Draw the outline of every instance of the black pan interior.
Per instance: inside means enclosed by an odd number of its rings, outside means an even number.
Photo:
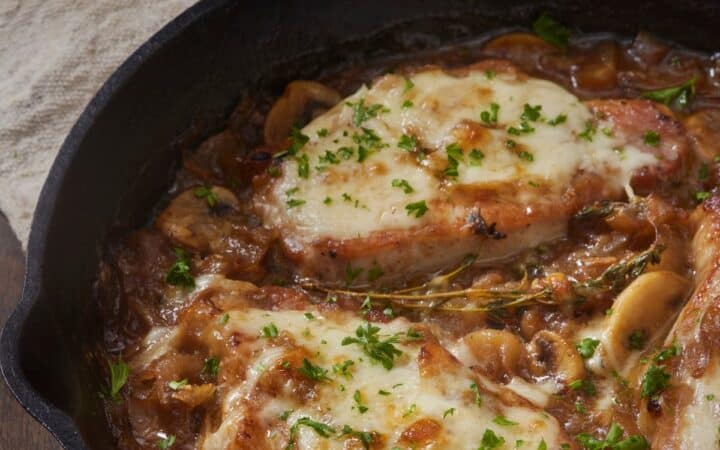
[[[720,2],[680,1],[631,2],[614,0],[594,1],[425,0],[250,1],[207,0],[199,3],[152,38],[115,73],[84,112],[64,144],[44,188],[34,220],[28,254],[28,272],[22,301],[4,329],[1,344],[3,373],[19,400],[68,448],[113,448],[97,396],[101,382],[87,356],[87,343],[96,339],[100,329],[92,308],[92,288],[104,240],[112,230],[142,226],[151,209],[169,185],[179,157],[172,142],[195,121],[210,131],[221,123],[244,90],[262,89],[279,94],[288,80],[316,77],[329,68],[340,68],[352,62],[434,48],[510,27],[527,27],[540,12],[547,12],[562,22],[583,31],[609,31],[631,36],[642,29],[695,49],[713,52],[720,24]]]

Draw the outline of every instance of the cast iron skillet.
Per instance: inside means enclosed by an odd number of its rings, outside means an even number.
[[[98,337],[99,327],[92,308],[92,291],[102,242],[118,224],[125,228],[141,226],[156,201],[168,187],[179,156],[170,143],[195,119],[213,125],[228,113],[244,89],[264,88],[280,92],[284,82],[300,78],[312,78],[324,67],[421,48],[430,48],[504,27],[527,26],[542,11],[583,31],[611,31],[630,36],[641,28],[696,49],[711,51],[720,29],[720,2],[666,0],[643,3],[620,0],[543,1],[375,0],[302,1],[272,0],[237,2],[226,0],[205,0],[192,7],[146,42],[113,74],[84,111],[63,144],[42,191],[33,222],[28,249],[27,272],[22,299],[4,327],[0,342],[0,362],[5,380],[21,404],[68,449],[105,449],[114,447],[97,395],[101,382],[87,356],[88,344]]]

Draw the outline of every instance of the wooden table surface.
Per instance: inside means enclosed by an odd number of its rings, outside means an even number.
[[[50,434],[29,415],[23,409],[16,401],[3,382],[0,382],[0,449],[7,450],[56,450],[61,448]],[[4,216],[0,212],[0,324],[4,324],[6,319],[13,309],[21,291],[24,272],[25,268],[24,257],[20,244],[11,230]]]

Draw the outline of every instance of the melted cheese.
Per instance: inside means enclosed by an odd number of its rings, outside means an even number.
[[[435,68],[412,76],[413,87],[407,90],[405,79],[397,75],[385,75],[370,88],[365,87],[305,127],[302,132],[310,138],[297,154],[309,160],[309,174],[306,179],[299,175],[297,158],[285,159],[282,176],[273,184],[274,206],[264,205],[266,224],[296,228],[299,240],[328,236],[338,239],[363,237],[378,231],[409,229],[435,222],[466,218],[467,211],[458,201],[463,190],[498,191],[513,185],[513,198],[530,206],[540,192],[560,194],[580,171],[597,173],[607,180],[607,190],[621,192],[636,168],[657,163],[655,156],[640,151],[610,133],[613,123],[600,120],[590,141],[581,137],[593,115],[577,98],[556,84],[542,80],[500,73],[490,79],[481,71],[469,71],[460,77]],[[362,127],[369,129],[378,137],[382,147],[373,150],[364,162],[358,162],[358,145],[352,138],[363,134]],[[448,165],[447,146],[456,142],[463,150],[456,180],[447,180],[441,173]],[[510,127],[520,127],[525,104],[540,107],[541,119],[527,122],[535,131],[517,136],[507,132]],[[420,162],[415,155],[398,147],[403,135],[413,136],[428,155]],[[353,106],[360,102],[366,106],[381,105],[374,116],[357,125]],[[336,165],[321,160],[328,150],[337,155],[342,147],[354,149],[353,155],[347,161],[338,156]],[[421,219],[407,213],[406,205],[424,200],[430,209]],[[480,121],[482,111],[489,111],[493,102],[499,106],[496,125]],[[407,193],[391,184],[395,179],[407,181],[414,191]],[[471,165],[470,151],[480,150],[485,158]],[[553,126],[550,122],[562,114],[566,122]],[[294,200],[305,203],[287,209],[286,201]],[[517,144],[512,150],[506,144],[509,139]]]
[[[309,317],[304,311],[271,311],[249,308],[227,312],[227,320],[219,321],[220,316],[208,319],[208,329],[202,334],[210,346],[223,345],[238,336],[242,336],[242,369],[234,375],[217,379],[221,408],[219,426],[203,431],[198,448],[209,449],[233,448],[242,440],[241,425],[249,417],[266,431],[263,440],[273,448],[286,448],[293,424],[304,417],[325,424],[336,431],[325,438],[309,427],[299,425],[293,435],[297,449],[324,449],[347,448],[349,437],[341,432],[346,425],[357,431],[377,433],[379,448],[407,448],[410,444],[403,440],[403,432],[419,420],[431,420],[440,426],[440,433],[418,448],[457,449],[478,447],[488,429],[512,446],[520,439],[528,448],[536,448],[543,439],[549,448],[557,448],[566,440],[556,420],[537,407],[519,397],[513,400],[509,392],[500,394],[504,387],[492,383],[454,360],[451,368],[422,370],[419,355],[423,343],[400,339],[394,346],[403,353],[394,359],[394,365],[390,371],[371,358],[356,344],[342,345],[343,338],[355,335],[355,330],[366,322],[351,313],[334,312],[327,316],[314,310]],[[313,364],[328,370],[329,381],[316,382],[312,397],[299,402],[290,379],[282,390],[271,395],[258,405],[248,406],[268,382],[263,379],[284,362],[289,350],[277,340],[261,337],[261,329],[271,323],[278,329],[284,343],[288,340],[306,353]],[[136,365],[144,365],[172,350],[177,329],[159,327],[149,334],[143,351],[134,358]],[[399,317],[388,324],[379,324],[381,339],[392,335],[405,336],[412,323]],[[353,362],[345,375],[333,372],[332,366],[349,360]],[[482,401],[478,406],[472,384],[479,385]],[[516,424],[502,425],[494,421],[499,415]],[[358,406],[357,398],[368,411],[362,412]],[[290,411],[284,421],[279,418],[286,411]],[[531,403],[544,403],[534,398]],[[221,358],[221,365],[230,363]]]
[[[325,368],[351,359],[350,378],[330,373],[332,381],[318,383],[317,398],[304,404],[296,404],[290,397],[280,394],[262,406],[259,415],[260,423],[273,423],[286,410],[292,410],[286,421],[290,427],[303,416],[324,423],[339,431],[347,424],[356,430],[380,433],[388,449],[398,444],[404,429],[420,418],[429,418],[442,425],[442,432],[431,448],[477,448],[486,429],[490,429],[513,445],[515,440],[523,439],[530,448],[536,448],[543,438],[550,448],[558,448],[558,423],[541,410],[522,405],[504,404],[488,392],[484,393],[482,407],[476,404],[470,386],[478,377],[465,368],[457,375],[448,373],[429,377],[421,376],[417,361],[419,344],[395,344],[404,353],[396,359],[393,369],[387,370],[367,356],[358,345],[340,345],[344,337],[351,336],[363,322],[355,317],[328,318],[314,312],[315,319],[309,320],[299,311],[272,312],[251,309],[244,311],[231,311],[225,334],[257,335],[263,324],[274,323],[279,330],[287,332],[313,356],[312,363]],[[282,361],[282,350],[261,351],[249,364],[244,383],[230,388],[223,403],[223,422],[219,429],[206,438],[203,445],[205,449],[225,448],[234,440],[239,419],[248,413],[239,400],[248,396],[264,371]],[[299,427],[297,433],[297,449],[343,448],[344,437],[324,438],[308,427]],[[386,325],[380,325],[382,335],[405,334],[411,324],[403,319],[397,319]],[[267,438],[279,448],[286,444],[284,435],[271,433]],[[492,422],[499,414],[518,425],[502,426]],[[367,411],[362,413],[354,396],[357,391]],[[481,387],[489,383],[481,380]],[[259,344],[268,342],[260,339]]]

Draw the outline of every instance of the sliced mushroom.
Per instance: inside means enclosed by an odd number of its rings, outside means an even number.
[[[548,330],[543,330],[535,334],[529,345],[529,353],[531,357],[529,363],[529,368],[532,375],[539,377],[549,375],[567,383],[577,380],[583,379],[585,375],[585,371],[582,359],[574,345],[567,342],[563,337],[556,333]]]
[[[717,144],[720,140],[720,111],[712,109],[698,111],[689,116],[684,120],[684,124],[696,150],[704,160],[710,160],[720,155],[720,148]]]
[[[276,101],[267,116],[264,128],[265,144],[272,147],[280,146],[290,135],[293,126],[300,126],[306,124],[308,116],[313,117],[316,108],[328,109],[340,102],[341,96],[337,91],[317,82],[298,80],[288,84],[281,98]]]
[[[174,242],[202,258],[197,263],[196,269],[201,273],[221,273],[231,278],[241,278],[255,283],[264,276],[265,270],[261,263],[271,244],[274,233],[256,225],[252,216],[243,213],[240,203],[233,193],[227,189],[218,186],[210,188],[192,188],[178,195],[158,217],[154,225]]]
[[[622,373],[627,359],[631,351],[631,337],[635,332],[636,336],[643,335],[643,341],[648,345],[660,339],[671,324],[690,287],[690,281],[675,273],[668,271],[655,271],[643,274],[632,282],[617,298],[614,303],[607,327],[601,339],[603,351],[603,360],[606,367],[616,369]]]
[[[517,373],[518,367],[525,356],[525,349],[520,339],[508,331],[491,329],[483,329],[471,333],[461,338],[477,362],[476,366],[485,375],[496,381],[503,381]]]
[[[519,33],[512,33],[504,34],[491,40],[484,45],[483,50],[491,56],[510,60],[527,70],[532,69],[535,63],[544,55],[559,51],[554,47],[534,34],[518,32]]]
[[[213,398],[215,391],[215,386],[212,384],[203,384],[199,385],[186,385],[185,387],[181,388],[172,394],[172,398],[181,402],[192,408],[194,408],[208,402]]]
[[[213,245],[212,241],[221,238],[222,221],[216,211],[238,210],[239,202],[233,193],[227,189],[215,186],[203,193],[196,188],[192,188],[182,193],[170,202],[168,206],[159,216],[155,225],[166,235],[186,247],[202,251],[210,250]]]

